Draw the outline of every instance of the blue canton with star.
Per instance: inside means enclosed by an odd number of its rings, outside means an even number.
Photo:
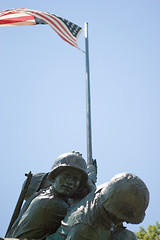
[[[55,16],[62,21],[66,26],[75,38],[76,38],[79,32],[82,28],[75,24],[63,18],[59,17]]]

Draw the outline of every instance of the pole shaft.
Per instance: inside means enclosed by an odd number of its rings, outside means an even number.
[[[88,165],[92,165],[93,162],[92,157],[92,142],[91,125],[91,108],[90,91],[90,78],[89,61],[89,52],[88,35],[88,24],[89,23],[85,22],[85,44],[86,62],[86,107],[87,129],[87,161]]]

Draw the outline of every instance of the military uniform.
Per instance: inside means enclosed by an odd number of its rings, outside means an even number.
[[[68,208],[68,206],[66,202],[62,199],[58,197],[56,197],[54,193],[54,190],[51,186],[49,189],[45,191],[39,192],[38,196],[35,196],[32,200],[28,198],[29,204],[27,201],[28,209],[25,205],[24,208],[23,213],[21,213],[17,220],[14,224],[12,228],[7,235],[7,237],[11,238],[13,238],[11,237],[23,239],[21,238],[34,239],[43,238],[48,235],[55,232],[58,228],[60,225],[61,221],[65,216],[67,212]]]

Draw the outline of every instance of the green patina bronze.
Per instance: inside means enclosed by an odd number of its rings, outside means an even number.
[[[99,240],[111,240],[109,239],[119,240],[117,239],[123,240],[136,239],[135,235],[131,231],[127,230],[123,227],[123,222],[135,224],[141,223],[143,220],[145,215],[145,211],[148,205],[149,199],[149,194],[148,190],[146,186],[142,180],[136,176],[130,173],[123,173],[118,175],[111,179],[111,181],[97,188],[96,191],[91,192],[88,196],[82,200],[70,211],[68,213],[64,220],[62,221],[61,226],[56,233],[46,238],[48,240],[92,240],[90,239]]]
[[[141,223],[145,216],[145,211],[149,202],[149,192],[144,182],[139,178],[133,174],[129,173],[122,173],[117,175],[108,182],[96,188],[95,183],[96,170],[95,166],[89,166],[89,174],[85,161],[79,153],[74,152],[61,155],[55,162],[50,172],[46,174],[34,175],[28,190],[27,200],[14,224],[6,237],[25,239],[68,240],[136,240],[135,234],[123,227],[123,222],[135,224]]]

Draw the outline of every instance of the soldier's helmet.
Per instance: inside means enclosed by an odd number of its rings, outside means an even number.
[[[141,223],[143,220],[145,216],[145,211],[148,206],[149,202],[149,192],[144,182],[138,177],[133,174],[129,173],[120,173],[111,179],[111,180],[103,190],[102,193],[102,199],[103,205],[108,212],[115,216],[119,219],[124,221],[128,223],[137,224]]]
[[[49,180],[51,180],[51,181],[59,174],[63,171],[67,169],[67,168],[74,169],[78,170],[82,175],[82,177],[80,183],[79,188],[81,188],[85,187],[86,184],[88,179],[87,168],[86,162],[85,161],[81,154],[78,152],[73,152],[67,153],[61,155],[56,159],[48,176]]]

